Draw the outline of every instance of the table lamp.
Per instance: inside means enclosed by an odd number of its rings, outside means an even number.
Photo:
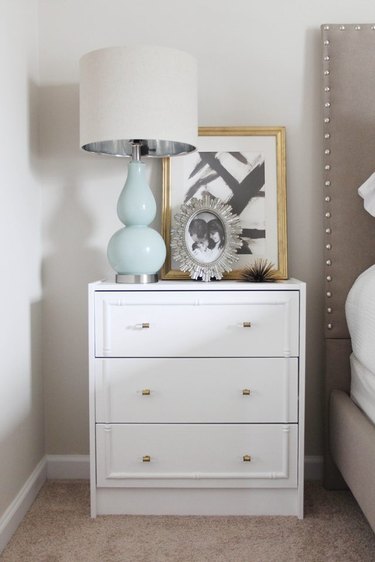
[[[164,263],[166,252],[164,240],[158,232],[148,226],[156,216],[156,203],[145,177],[145,166],[140,157],[171,157],[190,153],[195,150],[197,139],[197,67],[195,59],[187,53],[169,48],[149,46],[131,46],[104,48],[87,53],[80,59],[80,145],[85,151],[121,157],[131,157],[126,181],[117,203],[117,214],[125,226],[113,234],[108,244],[107,257],[116,273],[116,283],[148,283],[157,281],[157,273]]]

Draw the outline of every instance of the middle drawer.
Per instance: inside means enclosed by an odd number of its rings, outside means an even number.
[[[100,423],[200,423],[292,423],[298,421],[298,358],[189,358],[139,359],[95,359],[96,409],[96,421]]]

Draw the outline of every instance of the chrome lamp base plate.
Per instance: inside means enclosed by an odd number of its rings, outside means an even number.
[[[154,283],[158,281],[158,276],[155,272],[155,274],[116,274],[116,283],[129,284],[143,284]]]

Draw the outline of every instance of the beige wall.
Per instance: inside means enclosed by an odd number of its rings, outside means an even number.
[[[40,278],[41,256],[41,193],[37,177],[37,89],[38,85],[37,48],[37,2],[32,0],[0,0],[0,74],[1,78],[0,89],[0,240],[1,272],[0,355],[1,359],[0,380],[0,518],[44,455],[43,392],[41,373],[41,287]]]
[[[119,224],[115,213],[116,201],[125,177],[126,163],[117,159],[97,158],[81,153],[78,148],[78,61],[81,55],[95,48],[132,43],[158,44],[183,49],[197,56],[199,68],[199,123],[206,126],[253,125],[285,125],[287,132],[289,274],[306,281],[308,290],[307,349],[307,455],[320,454],[322,437],[321,395],[322,379],[322,257],[323,251],[321,147],[322,132],[320,70],[320,24],[328,22],[371,22],[374,17],[373,0],[282,0],[191,0],[187,3],[174,0],[146,0],[136,3],[129,0],[40,0],[41,127],[44,185],[43,189],[44,291],[44,370],[46,389],[47,449],[49,453],[87,453],[88,447],[87,323],[86,283],[110,274],[105,255],[107,241]],[[156,162],[150,166],[152,184],[160,202],[160,168]]]

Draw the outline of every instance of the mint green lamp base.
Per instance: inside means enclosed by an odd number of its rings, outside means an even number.
[[[123,227],[115,233],[111,238],[108,245],[107,256],[110,263],[113,268],[117,273],[117,282],[148,282],[157,280],[157,273],[164,263],[166,255],[166,249],[164,241],[160,234],[147,226],[141,225]]]
[[[157,281],[157,273],[164,263],[166,256],[166,248],[163,238],[159,233],[148,226],[154,220],[156,213],[156,201],[146,180],[144,163],[140,161],[142,141],[133,141],[132,148],[132,159],[128,166],[128,173],[126,181],[118,201],[117,208],[118,217],[125,226],[116,232],[109,241],[107,252],[108,259],[112,267],[117,272],[116,283],[148,283]]]

